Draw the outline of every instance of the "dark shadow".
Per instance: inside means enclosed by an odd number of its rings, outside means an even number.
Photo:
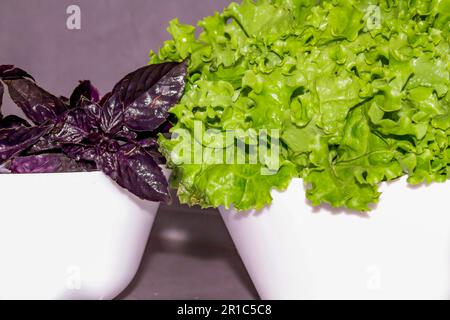
[[[131,283],[116,299],[123,299],[131,295],[133,291],[148,273],[152,265],[153,257],[158,253],[170,253],[176,255],[188,256],[200,260],[219,259],[226,262],[236,279],[245,286],[250,296],[254,299],[259,299],[257,292],[238,254],[222,220],[215,210],[205,211],[209,213],[202,213],[197,210],[190,210],[183,206],[168,207],[162,206],[159,212],[139,269],[136,276]],[[174,226],[188,236],[186,241],[171,240],[164,237],[164,231]],[[149,300],[153,294],[149,291]],[[205,228],[209,228],[209,232],[205,232]],[[211,239],[213,234],[216,239]],[[188,222],[183,224],[183,220]],[[191,276],[186,273],[186,277]]]

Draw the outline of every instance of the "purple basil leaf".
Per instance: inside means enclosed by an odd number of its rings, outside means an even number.
[[[129,129],[137,131],[153,131],[165,123],[169,115],[169,111],[179,100],[184,92],[187,69],[186,62],[172,66],[171,64],[158,67],[152,73],[147,81],[150,83],[157,79],[154,77],[165,74],[145,92],[132,101],[125,110],[125,124]],[[171,67],[167,73],[163,73],[170,67]]]
[[[158,129],[157,132],[159,133],[166,134],[164,133],[169,133],[172,128],[173,128],[173,124],[169,121],[164,122]]]
[[[103,172],[114,180],[116,181],[117,179],[118,163],[118,158],[117,153],[113,152],[99,152],[99,150],[96,150],[96,163],[99,169],[103,171]]]
[[[71,159],[64,155],[60,154],[44,154],[40,155],[37,155],[13,158],[9,168],[12,173],[48,173],[69,172],[73,172],[94,171],[96,168],[94,163],[78,162],[73,159]]]
[[[50,120],[54,120],[68,109],[66,106],[61,100],[39,87],[32,81],[28,79],[18,79],[16,80],[5,80],[4,82],[7,84],[11,98],[22,110],[29,119],[34,123],[40,125],[45,123]]]
[[[1,110],[3,100],[4,88],[3,84],[0,81],[0,120],[2,120],[3,116]]]
[[[97,151],[95,147],[90,145],[78,144],[66,144],[68,145],[63,145],[62,148],[63,152],[69,157],[78,161],[97,161]]]
[[[0,120],[0,129],[9,129],[21,127],[29,127],[31,126],[26,120],[14,115],[10,115]]]
[[[80,84],[76,87],[69,100],[70,100],[70,107],[73,108],[77,107],[82,97],[86,98],[90,101],[98,103],[100,99],[99,93],[97,89],[93,86],[89,80],[84,80],[86,81],[80,81]]]
[[[187,65],[185,61],[182,63],[166,63],[154,65],[150,65],[139,69],[129,74],[118,83],[114,88],[110,97],[104,104],[104,115],[102,123],[105,131],[109,133],[115,133],[120,130],[120,127],[125,124],[129,129],[136,131],[151,131],[157,128],[166,121],[168,115],[168,111],[173,105],[177,103],[184,90],[187,71]]]
[[[68,108],[70,103],[70,102],[69,98],[68,98],[64,96],[59,96],[59,100],[61,100]]]
[[[12,65],[0,65],[0,79],[4,73],[9,70],[15,67]]]
[[[97,164],[97,166],[121,186],[142,199],[153,201],[162,201],[166,202],[170,200],[168,185],[167,181],[161,169],[151,156],[143,149],[137,146],[129,144],[122,147],[119,152],[102,154]]]
[[[12,157],[20,153],[34,144],[46,133],[47,133],[50,127],[15,127],[17,128],[0,129],[0,164],[8,160]]]
[[[138,145],[144,149],[147,153],[149,153],[158,164],[165,164],[166,162],[165,158],[162,156],[158,149],[157,139],[153,137],[148,137],[150,138],[145,138],[138,141],[137,144]]]
[[[61,148],[61,144],[57,141],[51,140],[49,140],[47,135],[45,135],[42,137],[25,152],[25,155],[34,155],[42,153],[47,152],[58,150],[58,152]]]
[[[100,106],[105,106],[103,105],[107,102],[105,101],[108,101],[112,94],[112,92],[108,92],[110,93],[105,94],[102,98],[99,103]]]
[[[101,170],[106,174],[115,180],[116,180],[118,167],[118,153],[120,149],[120,146],[118,142],[114,140],[105,137],[103,141],[97,144],[95,148],[96,156],[95,154],[97,167]]]
[[[131,131],[126,128],[123,129],[115,134],[114,137],[116,139],[128,141],[134,141],[138,138],[138,134],[135,132]]]
[[[139,141],[138,140],[138,145],[146,149],[156,149],[157,147],[157,139],[153,137],[148,137],[150,138],[145,138]]]
[[[84,138],[88,136],[88,132],[85,131],[83,124],[82,116],[74,109],[70,113],[59,119],[48,133],[40,138],[30,149],[28,153],[32,155],[57,149],[61,149],[63,144],[81,142]]]
[[[105,136],[100,134],[95,141],[88,144],[84,143],[72,144],[66,144],[62,146],[62,149],[65,154],[74,159],[79,160],[94,161],[98,163],[101,161],[106,161],[111,158],[107,157],[118,152],[120,148],[118,141],[109,138]],[[103,166],[105,170],[110,165],[105,162]]]
[[[99,132],[97,122],[99,115],[99,111],[100,107],[95,103],[82,99],[82,101],[78,104],[83,106],[68,111],[57,119],[51,131],[43,137],[31,148],[30,153],[33,154],[56,149],[60,149],[63,144],[76,144],[86,139]],[[93,141],[102,140],[98,138]]]
[[[0,174],[6,174],[11,173],[10,168],[9,170],[10,164],[9,160],[8,162],[1,164],[0,165]]]
[[[166,160],[161,154],[159,151],[151,149],[146,149],[146,152],[151,155],[154,161],[159,165],[165,165],[167,161]]]
[[[120,100],[118,96],[111,95],[109,99],[102,105],[102,114],[100,124],[103,131],[110,134],[114,134],[118,132],[122,129],[123,125],[123,105]]]
[[[101,120],[102,114],[102,106],[97,103],[93,101],[91,101],[83,97],[82,97],[79,102],[78,101],[77,107],[82,109],[85,110],[87,115],[90,120],[91,124],[95,126],[95,130],[99,130],[100,129],[99,125]]]
[[[81,171],[85,171],[90,172],[95,171],[99,171],[95,162],[87,161],[83,160],[79,160],[81,161],[77,161],[77,163],[78,167],[82,169]],[[78,171],[80,171],[79,169]]]
[[[96,122],[90,116],[86,110],[80,108],[76,108],[71,110],[67,112],[57,120],[54,127],[50,133],[48,138],[51,140],[56,141],[62,144],[72,143],[79,143],[85,138],[94,130],[96,126]]]
[[[17,68],[12,65],[1,65],[0,68],[0,79],[5,80],[12,80],[28,78],[34,81],[34,78],[29,74],[25,71],[19,68]]]

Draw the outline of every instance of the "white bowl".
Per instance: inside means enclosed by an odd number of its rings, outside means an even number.
[[[101,172],[84,173],[32,174],[19,175],[7,174],[0,175],[0,299],[112,299],[127,287],[137,272],[155,217],[159,204],[141,200],[118,186]]]
[[[262,299],[450,299],[450,293],[450,182],[415,188],[408,187],[404,179],[382,186],[383,193],[380,203],[374,211],[368,214],[358,214],[331,209],[326,207],[314,208],[307,203],[302,181],[296,178],[285,193],[273,192],[274,204],[258,213],[250,212],[239,214],[232,210],[219,209],[245,265]]]

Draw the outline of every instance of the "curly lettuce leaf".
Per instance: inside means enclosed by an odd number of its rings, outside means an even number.
[[[260,164],[232,165],[217,164],[206,159],[196,164],[181,162],[180,138],[159,137],[161,149],[175,173],[174,185],[182,203],[206,207],[233,206],[240,210],[258,209],[271,203],[270,191],[274,189],[284,190],[294,176],[303,178],[307,187],[307,196],[313,205],[326,204],[361,211],[369,211],[380,198],[378,184],[407,175],[411,184],[447,181],[450,175],[450,0],[419,0],[415,1],[353,0],[332,1],[294,0],[243,0],[241,5],[233,3],[222,12],[206,18],[197,24],[203,30],[197,38],[195,27],[181,24],[175,19],[168,28],[174,39],[166,42],[158,53],[151,52],[151,63],[189,60],[189,75],[184,97],[171,111],[177,120],[172,132],[185,128],[193,140],[192,149],[200,139],[194,127],[197,120],[203,124],[201,137],[211,128],[223,134],[231,130],[249,130],[276,129],[280,131],[279,171],[273,176],[260,175],[261,169],[270,167],[270,163],[262,160]],[[229,148],[238,149],[234,142]],[[246,136],[245,143],[251,144]]]

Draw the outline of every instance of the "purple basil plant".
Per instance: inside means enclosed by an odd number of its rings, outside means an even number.
[[[23,70],[10,65],[0,65],[0,172],[17,173],[48,173],[90,171],[101,170],[121,186],[142,199],[167,202],[170,198],[167,181],[159,165],[163,160],[157,149],[157,136],[171,128],[168,120],[170,108],[178,102],[184,92],[187,69],[186,61],[182,63],[166,63],[146,66],[129,74],[115,85],[112,91],[101,98],[96,88],[88,81],[81,81],[69,98],[54,96],[37,85],[33,77]],[[3,96],[6,86],[10,97],[26,116],[28,120],[13,115],[3,116],[1,110]]]

